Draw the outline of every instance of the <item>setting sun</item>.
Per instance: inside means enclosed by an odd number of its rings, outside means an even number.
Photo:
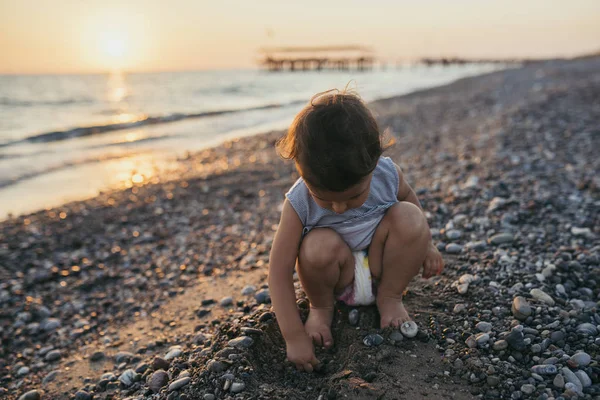
[[[120,58],[125,54],[126,48],[125,41],[121,38],[107,38],[104,44],[104,50],[107,55],[114,58]]]

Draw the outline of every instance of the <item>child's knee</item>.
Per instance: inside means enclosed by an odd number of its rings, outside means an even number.
[[[321,268],[325,268],[337,262],[343,255],[346,250],[349,251],[346,244],[340,236],[336,232],[331,229],[323,228],[318,228],[310,231],[304,238],[301,245],[299,253],[299,263],[301,267]]]
[[[399,202],[390,208],[387,212],[385,217],[389,226],[390,231],[394,232],[397,240],[403,243],[430,242],[430,232],[427,221],[422,211],[414,204],[407,202]]]

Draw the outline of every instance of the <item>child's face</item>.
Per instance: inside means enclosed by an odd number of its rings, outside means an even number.
[[[320,207],[331,210],[339,214],[340,214],[350,209],[357,208],[363,205],[369,196],[372,174],[370,174],[357,184],[342,192],[336,192],[313,188],[307,183],[306,183],[311,195],[315,201]]]

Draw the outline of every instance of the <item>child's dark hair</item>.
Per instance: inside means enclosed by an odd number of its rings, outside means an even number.
[[[315,95],[308,104],[298,113],[287,132],[277,143],[277,151],[283,158],[293,159],[300,174],[307,183],[315,188],[338,192],[344,191],[356,184],[374,170],[381,155],[391,142],[386,141],[379,132],[378,124],[369,110],[357,95],[343,91],[332,90]]]

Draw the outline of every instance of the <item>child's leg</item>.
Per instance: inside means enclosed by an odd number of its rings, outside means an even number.
[[[396,326],[410,319],[402,301],[403,292],[413,277],[417,275],[424,261],[430,240],[430,233],[426,219],[421,210],[410,202],[400,202],[389,209],[377,228],[369,249],[369,265],[373,276],[380,280],[377,295],[377,304],[381,319],[381,327]]]
[[[352,282],[354,274],[354,258],[350,249],[340,236],[334,230],[323,228],[317,228],[308,233],[302,242],[299,253],[298,262],[298,271],[301,282],[311,304],[309,316],[304,329],[313,339],[316,344],[328,347],[334,344],[330,328],[333,315],[334,303],[334,292],[339,292]]]

